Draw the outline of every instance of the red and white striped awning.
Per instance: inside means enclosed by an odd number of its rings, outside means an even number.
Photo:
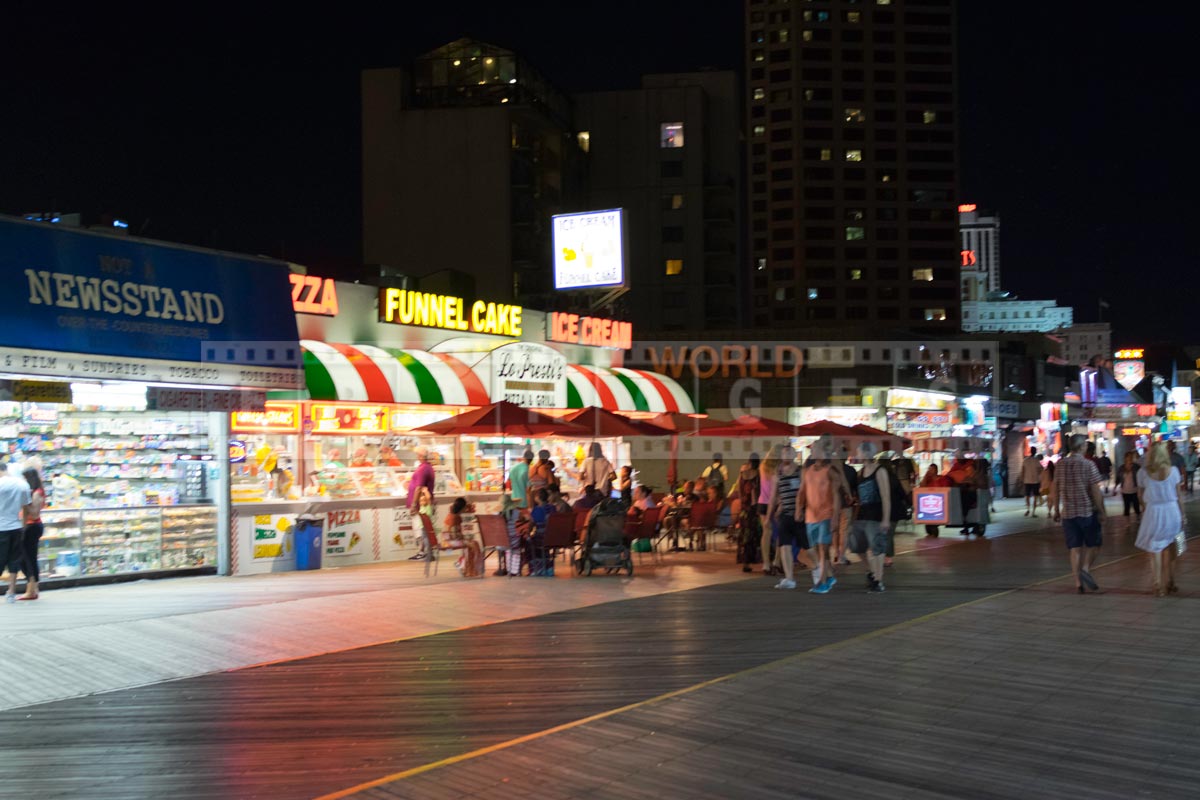
[[[568,408],[598,406],[611,411],[637,411],[695,413],[694,403],[684,390],[671,378],[650,371],[577,365],[568,365]]]
[[[452,356],[416,350],[386,349],[368,345],[334,344],[302,339],[306,384],[311,399],[392,403],[483,406],[490,402],[489,394],[476,374],[465,364]]]

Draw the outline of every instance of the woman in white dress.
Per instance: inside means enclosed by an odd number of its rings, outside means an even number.
[[[1155,597],[1177,592],[1174,578],[1176,552],[1175,541],[1184,523],[1182,503],[1181,478],[1178,471],[1172,467],[1166,445],[1157,442],[1151,449],[1137,478],[1138,494],[1144,510],[1136,542],[1136,547],[1151,553]]]

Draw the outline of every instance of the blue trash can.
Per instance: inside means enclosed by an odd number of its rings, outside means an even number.
[[[311,570],[320,569],[322,562],[323,530],[322,517],[314,515],[302,515],[298,518],[294,533],[294,539],[297,570]]]

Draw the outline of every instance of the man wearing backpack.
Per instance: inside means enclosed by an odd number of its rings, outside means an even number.
[[[864,441],[859,447],[858,456],[864,463],[858,482],[858,497],[859,501],[858,518],[854,524],[856,529],[855,548],[868,564],[867,587],[869,592],[877,593],[885,590],[883,579],[888,542],[894,525],[894,500],[900,499],[893,494],[899,482],[888,467],[876,459],[876,445],[870,441]]]
[[[716,487],[720,497],[725,497],[725,487],[729,478],[728,468],[723,465],[723,455],[720,453],[714,453],[713,458],[713,463],[704,469],[700,476],[701,481],[705,487]]]

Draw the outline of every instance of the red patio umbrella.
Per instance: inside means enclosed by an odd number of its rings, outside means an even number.
[[[912,441],[896,434],[890,433],[861,423],[851,426],[855,431],[859,431],[862,435],[887,439],[893,439],[901,442],[904,449],[912,446]]]
[[[818,420],[795,428],[794,436],[803,437],[818,437],[826,435],[837,437],[854,437],[861,438],[862,434],[853,428],[836,423],[829,420]]]
[[[588,430],[584,427],[530,410],[505,401],[501,401],[450,418],[414,428],[413,431],[448,436],[504,435],[529,437],[559,435],[587,436]]]
[[[790,437],[796,435],[797,426],[781,421],[750,415],[742,415],[721,427],[704,429],[695,433],[695,435],[710,436],[752,436],[764,438],[781,437]]]
[[[666,429],[667,432],[684,435],[691,433],[697,433],[709,429],[725,427],[728,423],[701,416],[692,415],[676,412],[663,412],[646,421],[660,428]]]
[[[671,431],[646,421],[632,419],[596,406],[592,406],[565,415],[563,419],[586,429],[592,437],[660,436],[670,435]]]

